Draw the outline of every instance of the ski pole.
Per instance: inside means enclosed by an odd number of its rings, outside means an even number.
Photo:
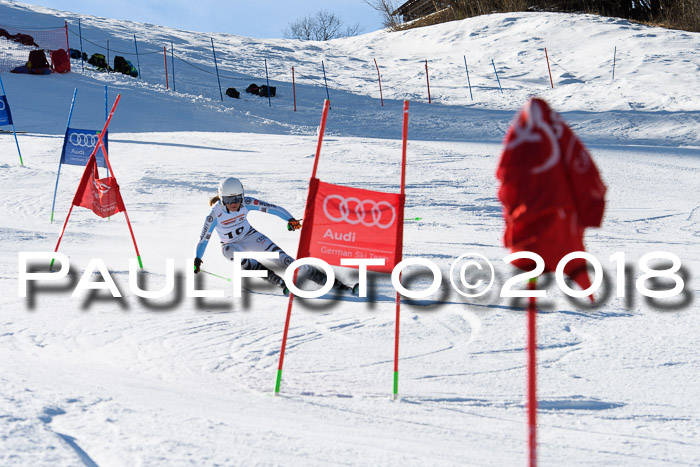
[[[200,268],[200,272],[202,272],[209,275],[231,282],[231,278],[229,278],[219,275],[213,273]]]

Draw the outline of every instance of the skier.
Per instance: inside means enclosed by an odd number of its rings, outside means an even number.
[[[223,255],[233,262],[235,252],[249,251],[254,252],[279,252],[279,258],[273,261],[279,266],[285,268],[295,260],[281,249],[265,235],[253,228],[247,221],[247,214],[251,209],[275,215],[288,222],[287,226],[290,231],[300,229],[302,224],[283,208],[251,197],[244,197],[243,185],[238,178],[230,177],[222,180],[218,187],[218,195],[210,199],[211,209],[204,224],[196,250],[196,257],[194,261],[194,273],[199,273],[203,255],[214,227],[220,237]],[[243,258],[241,264],[243,269],[268,271],[263,279],[281,288],[286,296],[290,293],[282,277],[252,258]],[[310,265],[304,265],[299,268],[299,277],[306,277],[320,285],[325,284],[327,276],[322,270]],[[346,291],[357,295],[358,284],[351,288],[336,279],[332,288],[341,291]]]

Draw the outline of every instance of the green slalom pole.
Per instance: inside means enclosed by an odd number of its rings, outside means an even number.
[[[404,221],[419,221],[423,219],[419,217],[414,217],[416,218],[405,218]]]
[[[277,373],[274,395],[279,397],[282,376],[282,372],[287,340],[291,317],[294,295],[290,293],[282,341],[280,352],[280,358]],[[323,126],[326,122],[324,117],[321,132],[320,130],[319,145],[323,134]],[[292,283],[296,283],[298,268],[294,273]],[[324,104],[328,109],[329,105],[329,100]],[[324,114],[328,111],[324,110]],[[315,176],[315,169],[314,174]]]
[[[275,388],[275,395],[279,395],[281,383],[282,374],[282,370],[278,368],[277,373]]]
[[[397,290],[396,295],[396,310],[395,333],[395,348],[394,361],[393,384],[393,400],[398,400],[398,386],[399,378],[398,380],[399,360],[399,341],[400,319],[400,296]],[[401,280],[401,274],[399,274],[399,283]]]

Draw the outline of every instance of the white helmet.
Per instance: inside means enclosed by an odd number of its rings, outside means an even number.
[[[225,198],[232,197],[241,197],[241,203],[244,192],[243,186],[239,179],[232,177],[224,179],[219,183],[218,189],[218,193],[220,200],[225,204],[229,204],[225,202]]]

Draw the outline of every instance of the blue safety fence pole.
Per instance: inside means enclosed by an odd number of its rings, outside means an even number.
[[[106,123],[109,118],[108,101],[108,87],[109,86],[105,85],[105,121]],[[107,160],[108,156],[105,152],[106,146],[103,146],[102,148],[105,161]],[[105,164],[107,165],[106,170],[107,177],[109,177],[109,164]],[[111,216],[108,216],[107,219],[108,221],[111,220]],[[104,136],[107,137],[106,133]]]
[[[265,60],[265,65],[266,77],[267,89],[268,101],[270,108],[271,106],[271,93],[269,81],[268,69],[266,59]]]
[[[468,68],[466,58],[466,56],[464,56],[464,60],[465,66],[468,82],[468,84],[470,95],[471,100],[473,101],[473,98],[471,86],[469,76]]]
[[[495,74],[498,82],[500,92],[502,93],[502,89],[499,77],[493,60],[492,58],[492,65],[494,69]]]
[[[7,98],[3,83],[0,77],[0,90],[2,91],[2,95],[5,96],[5,102],[7,103],[7,107],[6,111],[11,124],[20,160],[20,163],[23,167],[23,161],[16,134],[16,131],[13,119],[11,117],[11,113],[9,107],[9,103],[7,100]]]
[[[82,36],[81,27],[81,22],[79,18],[78,22],[79,30],[80,47],[81,57],[80,56],[81,63],[81,72],[84,72],[84,64],[83,53],[84,55],[83,48]]]
[[[218,68],[215,51],[213,40],[213,38],[210,38],[211,40],[212,49],[215,66],[217,77],[220,94],[221,99],[223,102],[223,97]]]
[[[136,38],[135,33],[134,36],[134,41],[136,54],[138,71],[139,73],[139,79],[141,79],[140,61],[139,56]]]
[[[109,115],[108,102],[108,87],[109,86],[105,85],[105,123],[107,120]],[[107,166],[106,169],[107,176],[109,177],[109,166]]]
[[[327,82],[325,68],[323,60],[322,63],[322,67],[324,78],[325,85],[327,94],[327,98],[329,102],[330,103],[330,100],[328,86]],[[329,103],[329,109],[330,111],[331,107]]]
[[[62,158],[59,158],[59,164],[57,173],[57,177],[55,185],[55,189],[53,199],[51,213],[51,218],[50,222],[53,222],[54,216],[55,204],[60,174],[62,163]],[[66,127],[66,135],[69,129],[77,93],[77,88],[75,88],[70,107],[68,120]],[[65,148],[65,135],[64,137],[64,150]]]

